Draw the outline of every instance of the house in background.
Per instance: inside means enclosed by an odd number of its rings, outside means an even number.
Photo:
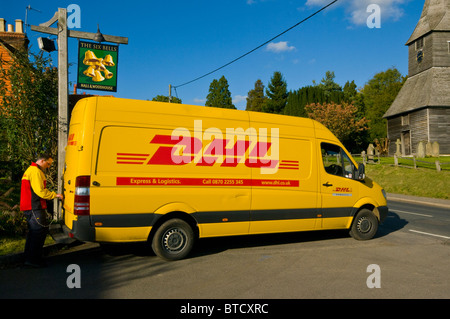
[[[423,9],[422,14],[414,31],[406,44],[408,48],[408,78],[392,104],[383,117],[387,119],[387,136],[390,141],[389,154],[393,155],[396,151],[396,143],[398,138],[401,142],[401,150],[404,155],[409,155],[416,153],[419,142],[439,142],[441,154],[450,154],[450,0],[426,0]]]
[[[9,69],[9,64],[14,57],[18,51],[27,51],[28,47],[29,41],[23,29],[23,21],[19,19],[15,20],[15,25],[11,24],[6,24],[6,20],[0,17],[0,63],[1,63],[0,67],[7,69]]]
[[[28,52],[29,40],[24,32],[24,24],[22,20],[18,19],[15,20],[15,24],[7,24],[5,18],[0,18],[0,67],[5,69],[9,69],[10,63],[14,58],[18,51]],[[76,88],[74,94],[69,94],[69,114],[79,100],[86,97],[92,96],[93,95],[80,94],[76,94]],[[0,98],[0,105],[1,103],[1,96]]]

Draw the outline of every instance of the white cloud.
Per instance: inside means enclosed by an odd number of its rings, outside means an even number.
[[[248,96],[236,95],[235,95],[232,100],[233,104],[236,104],[234,105],[241,103],[242,101],[246,101],[247,97]]]
[[[272,42],[267,45],[266,50],[272,52],[278,53],[291,51],[295,50],[295,47],[293,46],[289,46],[287,41],[281,41],[277,43]]]
[[[203,104],[206,102],[206,99],[195,98],[193,99],[194,103],[198,103]]]
[[[368,16],[369,17],[372,12],[367,12],[367,7],[371,4],[376,4],[380,6],[381,12],[381,21],[384,22],[389,20],[396,21],[403,16],[404,12],[402,8],[403,4],[411,0],[343,0],[336,3],[336,5],[341,5],[345,7],[347,18],[351,22],[356,25],[366,25]],[[331,2],[331,0],[307,0],[306,5],[309,6],[323,6]]]
[[[350,8],[350,19],[354,24],[359,25],[366,25],[367,19],[372,12],[367,12],[368,5],[374,4],[379,5],[380,9],[380,17],[382,22],[390,20],[396,21],[404,15],[404,11],[400,6],[405,3],[405,0],[352,0]]]

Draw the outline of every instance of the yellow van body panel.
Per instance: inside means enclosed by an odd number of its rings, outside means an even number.
[[[358,207],[371,204],[374,209],[387,204],[377,183],[363,183],[354,179],[330,175],[324,168],[321,146],[331,144],[342,149],[354,167],[358,166],[335,136],[321,124],[310,119],[252,112],[196,106],[105,97],[91,97],[79,101],[72,112],[64,171],[64,218],[66,227],[78,238],[88,241],[111,242],[145,241],[162,222],[171,216],[182,216],[197,228],[198,237],[209,237],[341,228],[349,228]],[[89,176],[89,214],[81,217],[74,212],[77,189],[76,181],[79,176]]]
[[[73,213],[73,207],[75,191],[75,179],[77,176],[90,175],[92,159],[94,121],[96,109],[95,104],[87,99],[83,99],[78,102],[71,115],[70,126],[68,141],[66,148],[64,172],[64,196],[65,198],[63,206],[65,212],[64,217],[65,223],[71,230],[73,227],[72,222],[78,218]]]
[[[152,227],[96,227],[96,241],[101,242],[110,242],[114,243],[127,242],[137,242],[146,241],[150,233]]]

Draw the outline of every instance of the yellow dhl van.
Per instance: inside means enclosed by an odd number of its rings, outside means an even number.
[[[189,253],[196,238],[282,232],[293,232],[332,229],[349,229],[352,236],[358,240],[371,239],[388,212],[385,194],[381,187],[364,176],[364,166],[355,162],[342,144],[326,127],[311,119],[236,110],[105,97],[90,97],[79,101],[72,112],[64,167],[64,227],[69,236],[83,241],[108,242],[125,242],[148,241],[157,255],[167,260],[181,259]]]

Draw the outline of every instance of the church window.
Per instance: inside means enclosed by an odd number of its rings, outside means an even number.
[[[424,39],[425,38],[421,37],[415,41],[415,47],[416,51],[419,50],[423,49],[424,43]]]

